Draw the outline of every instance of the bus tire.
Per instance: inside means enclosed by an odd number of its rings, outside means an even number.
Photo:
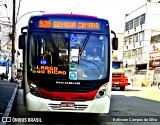
[[[25,107],[26,105],[26,98],[24,93],[23,95],[23,101]]]
[[[123,87],[120,87],[120,91],[124,91],[125,90],[125,86],[121,86]]]
[[[26,98],[25,89],[23,89],[23,105],[26,106]]]

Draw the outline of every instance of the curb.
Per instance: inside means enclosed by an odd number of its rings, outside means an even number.
[[[16,88],[15,88],[11,98],[4,113],[3,113],[2,117],[7,118],[9,115],[11,111],[13,103],[14,103],[14,101],[18,88],[18,84],[16,84]],[[3,122],[3,125],[6,125],[7,122]]]
[[[13,103],[18,89],[18,85],[16,85],[16,88],[15,88],[11,98],[4,113],[3,116],[4,117],[8,117],[12,108]]]

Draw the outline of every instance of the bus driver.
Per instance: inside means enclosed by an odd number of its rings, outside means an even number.
[[[86,59],[89,60],[96,60],[101,61],[101,60],[97,52],[97,49],[95,48],[94,47],[91,53],[91,55],[87,55]]]

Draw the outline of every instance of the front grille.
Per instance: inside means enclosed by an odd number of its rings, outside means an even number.
[[[89,105],[75,105],[76,110],[85,110],[88,106]]]
[[[112,77],[121,77],[123,75],[121,74],[112,74]]]
[[[85,110],[88,106],[89,105],[76,104],[75,107],[67,107],[67,109],[62,107],[61,108],[61,104],[51,104],[51,103],[47,105],[53,110],[68,110],[66,109],[71,110],[76,110],[81,111]]]
[[[51,107],[52,109],[56,109],[60,108],[60,104],[48,104],[50,108]]]

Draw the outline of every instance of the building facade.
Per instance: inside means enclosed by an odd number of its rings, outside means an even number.
[[[158,45],[160,42],[158,39],[160,32],[160,3],[158,2],[147,2],[146,4],[138,8],[125,16],[125,23],[124,42],[123,57],[124,63],[126,63],[125,68],[130,77],[133,77],[134,74],[148,74],[152,73],[150,71],[149,65],[151,53],[154,47],[154,46],[160,48]],[[159,49],[155,50],[158,51],[158,50]]]
[[[3,22],[0,22],[0,75],[4,73],[4,74],[9,76],[10,79],[11,75],[11,62],[12,56],[11,52],[12,48],[11,35],[11,25],[7,23],[7,24]]]
[[[11,55],[12,46],[11,37],[11,25],[3,23],[0,22],[0,60],[10,59]]]

